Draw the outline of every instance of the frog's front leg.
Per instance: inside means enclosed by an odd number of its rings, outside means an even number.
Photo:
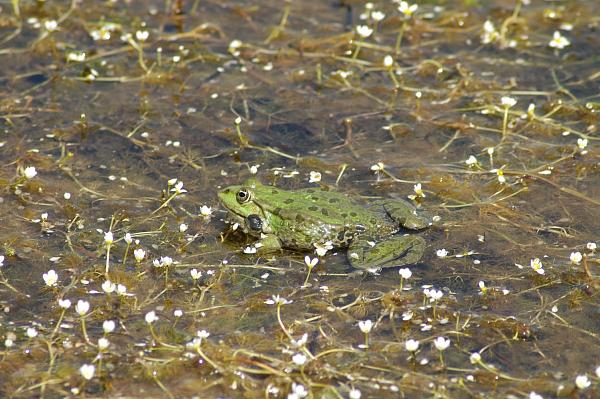
[[[382,201],[383,208],[391,218],[403,227],[413,230],[418,230],[423,229],[431,225],[430,219],[426,216],[420,215],[412,204],[406,201],[398,199],[386,200]]]
[[[425,250],[426,242],[422,237],[414,235],[406,235],[402,236],[392,236],[380,242],[375,243],[365,238],[358,238],[354,240],[349,247],[347,256],[352,266],[356,268],[367,269],[375,269],[399,266],[417,263],[421,258]]]
[[[275,234],[261,234],[261,238],[253,245],[257,248],[257,253],[264,254],[276,252],[282,250],[281,242]]]

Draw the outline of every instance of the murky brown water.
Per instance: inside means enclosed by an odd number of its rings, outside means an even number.
[[[0,2],[0,127],[1,193],[0,340],[0,391],[2,397],[67,397],[386,398],[405,397],[594,398],[600,396],[600,309],[598,299],[600,263],[594,244],[600,241],[599,119],[600,101],[600,5],[597,1],[529,2],[428,1],[399,11],[400,2],[332,1],[77,1]],[[438,221],[421,234],[429,245],[421,263],[409,266],[413,276],[402,281],[397,267],[374,274],[352,270],[343,249],[322,257],[308,279],[303,253],[285,252],[261,257],[242,253],[253,240],[227,231],[226,215],[217,198],[218,190],[251,177],[286,189],[321,186],[353,195],[413,199]],[[374,324],[367,338],[358,325],[367,319]],[[433,343],[440,336],[451,342],[442,352]],[[424,288],[443,293],[436,301],[425,296]],[[310,171],[321,173],[321,182],[309,182]],[[268,304],[275,294],[291,303]],[[417,351],[407,351],[411,339],[419,342]],[[184,183],[181,195],[171,178]],[[146,252],[137,262],[134,249]]]

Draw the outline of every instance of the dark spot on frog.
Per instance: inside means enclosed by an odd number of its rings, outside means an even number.
[[[350,216],[352,217],[356,217],[357,215],[357,213],[355,212],[350,212]]]
[[[318,209],[318,207],[316,206],[310,206],[308,209],[311,211],[317,211]]]
[[[341,230],[343,231],[338,232],[337,236],[337,240],[340,242],[344,242],[345,238],[346,232],[345,230]]]
[[[341,215],[343,218],[347,218],[348,214],[346,213],[342,213]]]
[[[285,204],[290,204],[294,202],[294,199],[292,198],[288,198],[285,200],[284,201]]]
[[[279,207],[277,208],[275,208],[273,212],[273,213],[278,215],[281,214],[282,209]]]
[[[324,216],[329,216],[329,214],[327,210],[328,209],[323,208],[322,207],[321,212]]]
[[[262,231],[262,221],[259,215],[254,214],[250,214],[246,219],[247,227],[254,231]]]
[[[279,192],[279,191],[274,189],[270,192],[273,194],[278,194]]]
[[[307,189],[309,190],[306,190],[306,192],[311,194],[316,192],[314,191],[316,190],[311,189]]]
[[[336,198],[330,198],[329,201],[329,203],[337,203],[339,200]]]

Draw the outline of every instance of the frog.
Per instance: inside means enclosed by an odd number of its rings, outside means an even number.
[[[218,194],[220,202],[228,212],[230,222],[249,236],[259,240],[255,245],[259,254],[265,254],[286,249],[297,251],[313,251],[318,247],[329,249],[347,248],[347,258],[351,266],[357,269],[374,270],[418,263],[425,252],[426,240],[417,234],[399,234],[407,230],[419,231],[431,226],[429,217],[417,212],[417,208],[410,202],[400,199],[370,200],[357,195],[343,193],[322,188],[308,188],[289,190],[263,184],[253,177],[242,184],[225,187]]]

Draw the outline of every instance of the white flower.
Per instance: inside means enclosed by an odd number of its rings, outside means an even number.
[[[597,249],[597,244],[594,242],[589,242],[586,244],[586,248],[591,251],[593,252],[594,251]],[[2,260],[0,260],[0,267],[3,259],[3,258],[1,256]]]
[[[562,49],[570,45],[571,44],[569,40],[565,37],[561,35],[560,31],[555,31],[553,34],[553,38],[549,43],[548,45],[553,48],[558,49]]]
[[[108,294],[109,294],[115,291],[116,289],[116,284],[111,282],[110,280],[106,280],[101,286],[104,292]]]
[[[103,323],[103,330],[106,334],[110,333],[114,331],[116,326],[115,322],[112,320],[105,320]]]
[[[583,257],[581,253],[577,251],[578,252],[572,252],[570,255],[570,262],[576,265],[580,264],[580,261],[581,263]]]
[[[302,337],[297,340],[292,339],[291,342],[292,346],[297,348],[300,347],[304,346],[306,343],[308,338],[308,334],[306,332]]]
[[[443,248],[436,251],[436,255],[440,258],[444,258],[448,255],[448,251],[445,249]]]
[[[202,205],[202,206],[200,209],[200,215],[206,217],[210,216],[212,213],[212,208],[208,206],[204,205]]]
[[[157,268],[159,268],[163,266],[163,264],[162,264],[160,259],[154,259],[153,262],[153,266]]]
[[[173,264],[173,260],[171,257],[167,256],[160,258],[160,262],[163,266],[168,267],[172,265]]]
[[[385,167],[384,163],[380,162],[378,162],[378,163],[371,166],[370,169],[374,172],[378,172],[383,171]]]
[[[307,360],[307,356],[301,353],[296,353],[292,358],[293,363],[299,366],[301,366],[305,364]]]
[[[487,20],[483,25],[483,32],[481,35],[481,40],[482,44],[488,44],[493,42],[497,40],[500,36],[493,23],[489,20]]]
[[[63,308],[61,309],[66,309],[70,308],[71,304],[71,301],[68,299],[59,299],[58,301],[59,307]]]
[[[317,258],[311,258],[310,256],[306,255],[304,259],[305,263],[307,266],[307,267],[311,269],[318,263],[319,259]]]
[[[409,3],[405,1],[401,1],[399,6],[398,9],[405,17],[410,18],[418,8],[418,4],[413,4],[409,5]]]
[[[327,241],[323,243],[314,243],[315,251],[318,256],[324,256],[329,250],[333,249],[333,246],[331,241]]]
[[[89,302],[82,300],[78,300],[78,301],[75,308],[76,312],[81,316],[83,316],[89,311],[90,307],[90,306]]]
[[[156,315],[155,311],[149,311],[145,316],[145,320],[148,324],[152,324],[154,322],[158,320],[158,318]]]
[[[405,321],[411,320],[413,318],[414,314],[412,311],[406,311],[402,313],[402,320]]]
[[[130,233],[126,233],[124,237],[124,240],[128,245],[132,243],[133,239]]]
[[[389,68],[394,64],[394,58],[390,55],[386,55],[383,60],[383,63],[384,67]]]
[[[474,155],[470,155],[468,159],[465,161],[466,165],[471,166],[477,165],[478,161],[476,157]]]
[[[174,316],[179,318],[183,316],[183,310],[179,309],[175,309],[173,313]]]
[[[52,269],[45,273],[43,275],[43,279],[46,285],[52,287],[52,286],[56,286],[58,281],[58,276],[56,272]]]
[[[591,381],[587,375],[578,375],[575,380],[575,385],[576,383],[577,388],[583,390],[587,388],[591,385]]]
[[[535,392],[533,391],[529,393],[528,399],[543,399],[543,397]]]
[[[4,262],[5,257],[4,256],[0,256],[0,267],[2,267]]]
[[[275,304],[279,305],[283,305],[292,303],[293,301],[285,299],[286,298],[281,297],[278,295],[273,295],[271,300],[270,298],[263,303],[271,305]]]
[[[349,398],[352,399],[360,399],[362,394],[361,395],[361,391],[355,388],[353,388],[349,393]]]
[[[69,52],[67,55],[67,60],[70,61],[77,62],[81,62],[85,61],[86,57],[86,53],[82,51],[72,51],[74,52]]]
[[[210,335],[210,333],[208,331],[204,330],[198,330],[196,334],[199,338],[204,339],[208,338]]]
[[[110,344],[109,340],[103,337],[98,339],[98,347],[100,351],[102,351],[108,348]]]
[[[503,96],[501,99],[501,105],[505,107],[506,108],[510,108],[514,106],[517,102],[514,98],[507,96]]]
[[[539,258],[535,258],[530,261],[530,265],[533,270],[539,274],[544,275],[545,273],[541,260]]]
[[[183,182],[181,181],[177,181],[176,185],[169,191],[173,192],[178,195],[179,194],[185,193],[188,191],[183,188]]]
[[[46,30],[50,32],[55,31],[58,29],[58,24],[56,20],[47,20],[45,21],[44,22],[44,27]]]
[[[578,138],[577,140],[577,144],[580,150],[584,150],[587,146],[588,144],[588,140],[585,138]]]
[[[417,197],[422,197],[424,198],[426,196],[423,191],[421,183],[418,183],[414,185],[413,189]]]
[[[308,393],[303,385],[295,383],[292,383],[292,392],[288,394],[287,398],[290,399],[297,399],[307,397]]]
[[[246,254],[255,254],[257,252],[257,248],[254,246],[248,246],[244,248],[243,253]]]
[[[145,30],[137,30],[135,34],[137,40],[143,42],[147,40],[149,36],[149,31]]]
[[[116,292],[117,290],[117,294],[122,296],[126,294],[127,290],[126,286],[122,285],[123,284],[118,284],[117,287]]]
[[[201,278],[202,274],[202,272],[194,268],[195,269],[191,269],[190,272],[191,277],[193,280],[197,280]]]
[[[81,366],[79,370],[81,375],[87,380],[91,380],[94,376],[95,372],[95,365],[85,364]]]
[[[363,333],[367,334],[372,330],[373,324],[371,320],[369,319],[363,321],[359,321],[358,325],[360,329]]]
[[[37,330],[33,327],[28,327],[26,331],[26,334],[28,338],[35,338],[38,334]]]
[[[112,244],[114,239],[113,234],[111,231],[107,231],[109,232],[105,232],[104,236],[104,240],[107,246],[113,245]]]
[[[26,167],[23,171],[23,176],[28,179],[31,179],[37,175],[37,172],[35,167],[33,166],[28,166],[30,167]]]
[[[141,248],[139,248],[134,250],[134,256],[137,262],[141,262],[145,257],[145,251]]]
[[[365,25],[360,25],[356,27],[357,34],[358,33],[361,37],[365,38],[369,37],[373,32],[373,29]]]
[[[188,229],[188,225],[184,223],[182,223],[179,225],[179,229],[180,233],[184,233]]]
[[[596,376],[599,378],[600,378],[600,366],[598,366],[595,371]]]
[[[449,347],[451,340],[443,337],[437,337],[434,341],[434,345],[438,351],[443,351]]]
[[[472,352],[470,356],[470,361],[473,365],[474,364],[481,362],[481,355],[477,352]]]
[[[419,347],[419,341],[412,339],[410,339],[405,342],[405,347],[407,351],[412,352],[416,352]]]
[[[430,302],[434,302],[442,298],[444,293],[440,290],[433,289],[429,290],[430,289],[426,289],[423,291],[425,296],[428,297]]]
[[[399,269],[399,271],[400,276],[404,279],[409,279],[412,275],[412,273],[410,269],[406,268],[403,268]]]
[[[313,183],[320,182],[322,177],[321,173],[320,172],[312,171],[310,173],[309,179],[309,183]]]

